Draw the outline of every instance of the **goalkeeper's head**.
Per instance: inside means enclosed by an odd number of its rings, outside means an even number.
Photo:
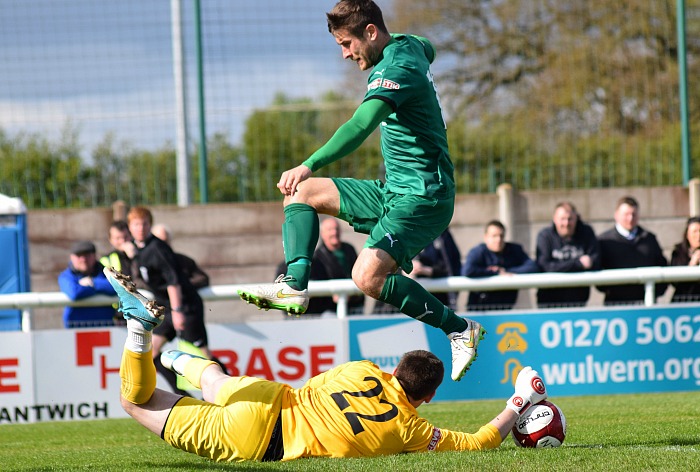
[[[398,364],[394,372],[395,376],[408,396],[410,400],[417,401],[424,401],[428,402],[431,400],[442,381],[444,376],[444,366],[441,360],[431,352],[423,350],[414,350],[404,354]]]

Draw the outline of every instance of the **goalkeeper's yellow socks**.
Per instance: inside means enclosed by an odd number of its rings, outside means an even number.
[[[161,353],[161,361],[164,367],[186,378],[188,382],[198,389],[201,389],[201,378],[205,369],[212,365],[220,365],[215,361],[177,350],[171,350]]]
[[[147,402],[152,396],[156,386],[156,370],[153,361],[151,351],[141,352],[135,352],[126,348],[123,352],[120,369],[121,387],[120,386],[121,395],[128,401],[134,404],[142,404]]]

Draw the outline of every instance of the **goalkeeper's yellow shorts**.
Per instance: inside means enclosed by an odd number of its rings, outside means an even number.
[[[270,441],[273,429],[280,413],[283,393],[289,386],[275,382],[251,377],[233,377],[220,388],[214,404],[187,397],[183,398],[172,408],[162,433],[162,438],[172,446],[217,461],[261,460]]]

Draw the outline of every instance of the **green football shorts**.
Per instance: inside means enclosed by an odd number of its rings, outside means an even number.
[[[387,252],[407,274],[413,269],[412,260],[416,255],[439,236],[448,226],[454,213],[454,198],[438,199],[420,196],[395,194],[387,191],[381,181],[362,180],[349,178],[332,178],[340,194],[340,209],[338,218],[348,222],[357,232],[369,235],[364,247],[378,248]]]

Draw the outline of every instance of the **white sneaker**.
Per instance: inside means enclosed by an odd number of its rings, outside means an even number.
[[[302,315],[306,310],[309,303],[309,299],[308,290],[296,290],[292,288],[285,282],[291,280],[283,275],[279,275],[273,284],[264,284],[255,286],[243,287],[237,291],[239,295],[245,302],[255,304],[259,309],[263,309],[267,310],[271,308],[277,309],[285,311],[289,314]]]
[[[486,333],[485,329],[478,322],[467,319],[467,329],[462,332],[455,332],[448,335],[450,341],[452,353],[452,369],[451,378],[455,381],[459,381],[464,375],[477,356],[477,346]]]

